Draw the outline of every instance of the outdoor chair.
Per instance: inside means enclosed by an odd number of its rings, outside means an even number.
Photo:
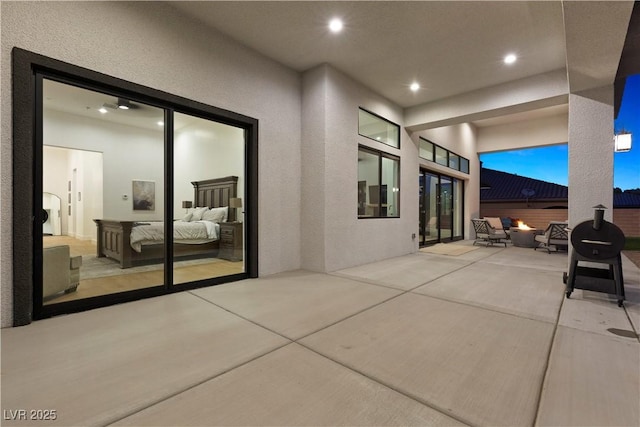
[[[502,230],[497,230],[490,225],[486,219],[472,219],[472,223],[476,234],[476,238],[473,244],[474,245],[477,243],[482,242],[486,243],[486,246],[491,246],[495,243],[503,243],[506,248],[506,244],[507,234]]]
[[[550,248],[551,246],[555,247],[555,252],[559,251],[559,248],[568,249],[568,230],[567,232],[568,222],[559,222],[554,221],[550,222],[543,235],[536,235],[534,240],[540,244],[533,249],[546,248],[549,254],[551,252]]]
[[[497,231],[502,231],[507,235],[506,239],[509,240],[510,238],[510,226],[505,227],[503,222],[501,218],[495,217],[484,217],[484,219],[488,221],[489,225]]]

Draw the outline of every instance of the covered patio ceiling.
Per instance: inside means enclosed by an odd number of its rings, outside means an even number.
[[[457,2],[402,1],[376,2],[342,1],[287,2],[267,1],[263,2],[170,2],[179,11],[292,69],[302,72],[324,63],[330,64],[409,111],[409,128],[420,129],[503,116],[502,123],[515,113],[513,120],[522,120],[527,112],[567,103],[567,93],[613,84],[633,5],[632,1],[609,2],[465,1]],[[444,104],[450,113],[447,122],[417,113],[434,109],[442,110]],[[344,21],[344,30],[337,35],[327,29],[329,20],[336,17]],[[469,105],[469,96],[475,97],[474,111],[456,111],[460,104]],[[515,64],[505,66],[503,59],[510,52],[519,56]],[[550,82],[554,87],[553,93],[539,92],[537,88]],[[408,90],[414,81],[422,87],[416,93]],[[502,94],[502,103],[495,105],[495,92]]]

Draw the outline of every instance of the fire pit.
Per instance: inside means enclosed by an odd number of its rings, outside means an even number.
[[[510,227],[510,237],[511,241],[514,246],[519,247],[533,248],[536,246],[535,237],[537,233],[537,229],[529,227],[521,221],[518,221],[518,227]]]

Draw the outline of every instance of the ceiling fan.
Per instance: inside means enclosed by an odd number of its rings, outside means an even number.
[[[127,110],[132,109],[137,109],[141,107],[137,104],[132,103],[130,100],[123,98],[117,98],[116,103],[105,103],[104,102],[103,107],[113,109]]]

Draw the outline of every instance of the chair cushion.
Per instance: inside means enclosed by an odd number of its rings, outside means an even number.
[[[502,221],[497,217],[485,217],[484,219],[488,222],[491,227],[498,230],[502,230],[503,228]]]

